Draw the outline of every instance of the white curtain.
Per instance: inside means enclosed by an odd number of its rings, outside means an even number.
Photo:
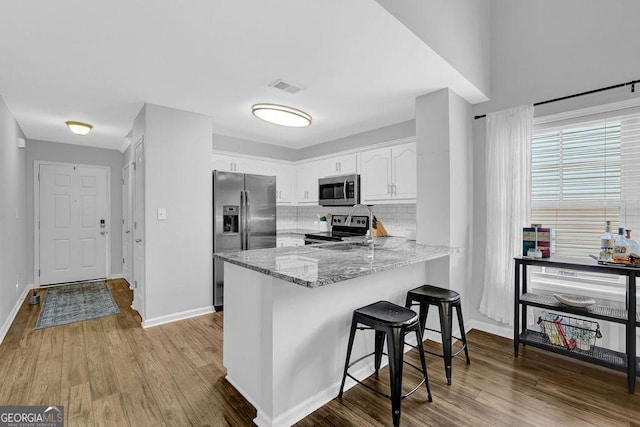
[[[530,194],[531,144],[533,113],[533,105],[527,105],[488,114],[486,118],[486,196],[487,210],[485,256],[484,288],[480,306],[480,312],[500,322],[512,325],[514,309],[514,256],[522,255],[522,227],[529,225],[530,211]]]

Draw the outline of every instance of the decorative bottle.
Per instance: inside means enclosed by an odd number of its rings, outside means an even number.
[[[628,263],[629,261],[629,256],[631,252],[631,245],[625,240],[624,235],[624,228],[619,226],[618,231],[618,236],[614,244],[613,253],[613,262]]]
[[[624,231],[626,232],[626,236],[625,238],[630,245],[631,247],[631,254],[640,255],[640,242],[637,240],[631,238],[631,231],[633,230],[627,229]]]
[[[613,251],[615,240],[611,232],[611,221],[606,221],[606,225],[605,232],[601,237],[601,250],[600,254],[599,259],[603,261],[611,261],[612,259]]]

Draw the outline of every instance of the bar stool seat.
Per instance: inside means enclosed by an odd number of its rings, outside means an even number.
[[[460,295],[454,291],[430,285],[424,285],[411,290],[407,294],[405,307],[409,308],[415,305],[419,305],[419,321],[422,334],[427,330],[440,333],[442,338],[443,354],[434,353],[426,350],[426,352],[444,358],[445,372],[447,380],[447,384],[451,385],[451,364],[452,358],[464,351],[467,365],[471,364],[468,353],[466,337],[461,307],[461,302]],[[426,323],[429,307],[431,304],[439,307],[440,330],[432,329],[426,327]],[[452,337],[452,316],[455,307],[461,337]],[[452,355],[452,338],[454,338],[462,342],[462,348]]]
[[[387,301],[379,301],[377,302],[354,310],[350,332],[344,371],[338,398],[342,397],[347,376],[370,390],[391,400],[392,404],[392,416],[394,426],[399,426],[401,407],[401,400],[412,394],[425,382],[429,402],[433,401],[429,383],[426,362],[422,345],[422,335],[419,323],[419,317],[414,311]],[[376,390],[352,376],[348,371],[352,366],[370,356],[374,356],[375,375],[379,373],[385,339],[386,337],[389,362],[390,384],[391,394],[387,395]],[[364,330],[369,329],[375,330],[375,351],[365,355],[350,364],[351,355],[356,329]],[[404,336],[411,331],[415,332],[417,340],[421,364],[420,368],[404,360]],[[402,396],[402,374],[404,363],[422,372],[423,377],[422,381],[406,394]]]

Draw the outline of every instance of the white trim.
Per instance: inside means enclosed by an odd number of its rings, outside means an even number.
[[[513,339],[514,334],[513,327],[496,325],[491,324],[476,320],[471,320],[468,324],[467,334],[470,330],[476,329],[488,333],[510,339]]]
[[[124,153],[131,144],[132,143],[130,139],[129,138],[125,138],[119,150],[122,153]]]
[[[266,161],[272,162],[271,161],[294,166],[320,160],[329,159],[338,156],[350,154],[356,154],[371,150],[399,145],[403,144],[416,142],[416,135],[408,137],[397,139],[351,149],[313,157],[306,158],[301,160],[292,161],[273,158],[269,158]],[[243,158],[257,160],[265,161],[265,156],[257,156],[241,153],[214,149],[211,153],[215,156],[216,154]]]
[[[106,223],[109,224],[109,230],[111,225],[111,166],[61,162],[41,160],[34,160],[34,174],[33,178],[34,186],[34,213],[33,217],[34,243],[34,264],[33,262],[34,286],[39,287],[41,284],[38,272],[40,265],[40,240],[40,229],[38,226],[40,215],[40,207],[39,200],[40,196],[39,175],[41,165],[62,166],[74,166],[105,169],[106,173]],[[109,234],[107,234],[106,243],[107,243],[106,252],[106,277],[110,277],[111,265],[111,239]]]
[[[215,312],[213,305],[200,308],[167,315],[161,316],[155,318],[144,320],[143,318],[142,325],[143,328],[147,328],[160,325],[203,315]]]
[[[369,151],[410,143],[416,143],[416,136],[407,137],[374,144],[356,148],[319,156],[304,159],[292,162],[295,165],[304,164],[310,162],[327,159],[349,154],[357,154]]]
[[[17,315],[19,310],[26,298],[29,293],[33,287],[33,285],[27,285],[24,290],[20,297],[19,297],[11,311],[7,317],[4,323],[0,329],[0,345],[3,341]]]
[[[113,274],[109,276],[108,277],[109,280],[116,279],[124,279],[124,277],[123,273],[119,273],[117,274]]]

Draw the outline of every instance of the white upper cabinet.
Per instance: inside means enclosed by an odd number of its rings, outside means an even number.
[[[295,200],[297,204],[306,205],[318,205],[318,181],[323,165],[323,161],[312,161],[297,164],[295,168],[295,174],[296,178],[295,183],[295,188],[296,195]]]
[[[289,205],[293,203],[293,187],[294,169],[293,165],[282,163],[275,161],[264,161],[263,175],[276,176],[276,205]]]
[[[324,159],[319,161],[319,178],[340,175],[357,174],[358,157],[357,153],[343,155]]]
[[[367,151],[362,153],[361,189],[361,203],[384,202],[415,202],[417,190],[416,153],[415,143],[408,143],[388,148],[384,148]]]
[[[230,156],[214,153],[213,155],[212,170],[215,170],[229,172],[234,172],[234,158]]]
[[[417,193],[417,156],[415,143],[411,143],[392,148],[391,153],[392,166],[391,164],[393,190],[392,199],[396,200],[403,199],[416,201]]]
[[[232,172],[258,174],[263,174],[263,161],[237,156],[232,156],[224,154],[213,153],[213,170]]]

